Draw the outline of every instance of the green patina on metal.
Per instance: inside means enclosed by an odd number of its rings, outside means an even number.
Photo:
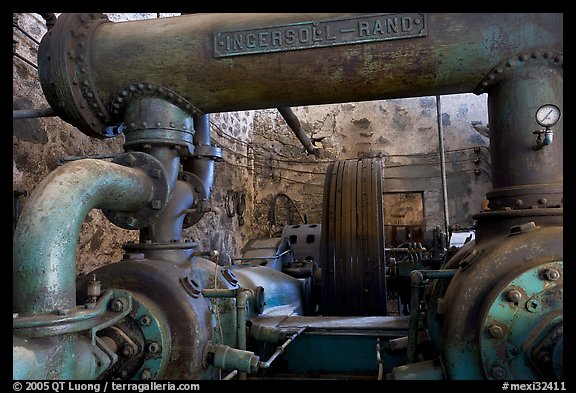
[[[169,356],[171,348],[170,335],[168,331],[168,326],[164,320],[159,320],[159,316],[163,313],[157,309],[152,310],[140,303],[133,316],[144,336],[145,348],[144,360],[141,367],[134,375],[133,379],[140,380],[146,380],[153,379],[162,372],[162,366],[167,364],[167,360]]]
[[[504,379],[512,374],[517,379],[536,380],[553,377],[545,371],[546,365],[539,362],[550,363],[558,339],[550,343],[549,348],[541,348],[543,341],[563,323],[563,261],[557,261],[534,267],[516,276],[504,287],[497,287],[490,297],[490,306],[484,315],[479,335],[480,351],[485,372],[489,379]],[[553,272],[553,277],[546,277],[549,272]],[[543,359],[547,355],[550,360]]]
[[[317,375],[328,374],[347,374],[368,375],[375,376],[378,372],[378,364],[376,356],[376,337],[368,335],[353,335],[321,334],[305,333],[298,337],[291,345],[286,348],[286,353],[275,361],[271,368],[298,374],[309,373]],[[388,372],[393,368],[406,362],[405,354],[393,354],[383,350],[381,354],[384,364],[384,371]]]
[[[13,310],[21,315],[49,313],[59,309],[69,309],[76,306],[76,246],[83,220],[92,208],[105,208],[121,211],[129,211],[138,209],[147,203],[151,192],[151,185],[146,175],[139,170],[95,159],[87,159],[69,163],[53,171],[34,191],[23,210],[14,235],[13,247]]]

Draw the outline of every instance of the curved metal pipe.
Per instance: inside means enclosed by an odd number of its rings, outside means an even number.
[[[308,153],[319,157],[319,152],[313,145],[310,139],[304,131],[298,118],[294,113],[290,107],[279,107],[278,110],[288,125],[302,144]]]
[[[48,313],[76,306],[76,252],[77,242],[82,224],[89,211],[94,208],[99,208],[117,211],[135,211],[146,205],[152,193],[152,184],[149,178],[142,170],[95,159],[86,159],[68,163],[58,168],[51,173],[35,188],[24,207],[15,231],[13,243],[13,311],[23,315]]]
[[[177,181],[173,189],[172,195],[160,217],[153,222],[147,229],[151,241],[161,243],[177,242],[181,241],[183,224],[186,215],[184,211],[190,208],[194,201],[192,186],[188,182]]]
[[[242,350],[246,350],[246,338],[247,334],[246,317],[248,304],[248,300],[254,293],[249,289],[242,289],[237,295],[236,301],[237,315],[237,330],[238,348]],[[246,372],[239,372],[239,380],[246,380]]]

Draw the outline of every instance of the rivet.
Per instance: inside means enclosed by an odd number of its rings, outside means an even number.
[[[547,59],[551,57],[553,55],[549,52],[545,52],[543,55],[544,58]]]
[[[85,80],[83,82],[84,87],[85,86],[89,86],[90,85],[89,81]]]
[[[142,125],[145,129],[148,125],[147,122],[143,122]]]
[[[161,209],[162,205],[161,200],[153,200],[151,203],[151,207],[156,210],[157,210]]]
[[[545,198],[541,198],[536,201],[540,204],[545,204],[547,203],[547,199]]]
[[[138,85],[138,89],[143,90],[144,88],[144,84],[143,83],[139,83]]]
[[[175,127],[175,123],[174,122],[170,122],[169,124],[171,128],[174,128]]]
[[[506,66],[509,67],[513,67],[515,64],[516,63],[512,60],[508,60],[506,63]]]
[[[147,326],[151,324],[151,320],[150,316],[146,315],[145,315],[141,317],[140,322],[143,326]]]
[[[496,77],[495,76],[494,74],[490,74],[488,77],[488,79],[492,80]]]
[[[132,85],[130,85],[129,90],[132,92],[136,91],[136,86]]]
[[[539,51],[536,51],[532,52],[531,56],[532,58],[536,58],[540,57],[540,53]]]
[[[116,103],[115,103],[111,106],[114,108],[119,109],[120,107],[120,105]]]
[[[129,126],[131,129],[132,129],[136,128],[136,124],[133,122],[131,122]]]
[[[563,61],[563,56],[561,55],[557,55],[556,57],[555,55],[554,61],[558,63]]]
[[[87,97],[92,98],[94,97],[94,94],[92,92],[88,92],[86,93]]]
[[[500,68],[498,68],[494,71],[497,73],[502,73],[503,71],[503,69],[499,67]]]
[[[94,102],[94,104],[93,102],[91,106],[94,108],[98,108],[98,104]]]
[[[147,84],[147,89],[152,90],[154,89],[154,86],[151,84]]]
[[[116,102],[121,103],[125,100],[121,97],[116,97]]]
[[[160,178],[161,176],[161,170],[159,169],[153,169],[151,173],[152,177],[155,178]]]
[[[155,125],[157,127],[161,127],[161,122],[156,122]]]
[[[527,60],[528,56],[526,54],[522,54],[517,58],[521,61],[523,61]]]
[[[130,227],[135,227],[137,223],[137,220],[133,217],[128,217],[126,221],[126,224]]]

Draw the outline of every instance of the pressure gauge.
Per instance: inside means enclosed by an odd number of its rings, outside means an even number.
[[[536,120],[538,124],[546,128],[550,128],[557,123],[560,117],[560,109],[556,105],[550,104],[545,104],[538,109],[536,113]]]

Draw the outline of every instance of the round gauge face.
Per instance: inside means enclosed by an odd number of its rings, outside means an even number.
[[[545,104],[538,109],[536,113],[536,120],[538,124],[544,127],[550,127],[556,124],[560,117],[560,109],[556,105],[550,104]]]

